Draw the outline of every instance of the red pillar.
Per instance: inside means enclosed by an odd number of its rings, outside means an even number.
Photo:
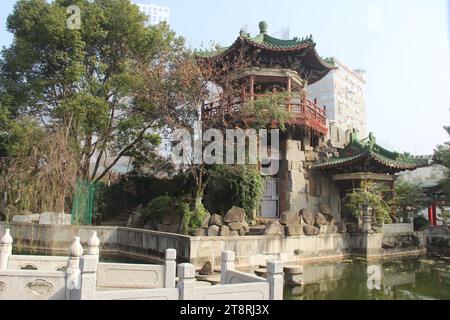
[[[429,207],[428,209],[428,213],[429,223],[430,225],[434,225],[433,222],[433,211],[432,207]]]
[[[432,204],[432,211],[433,221],[433,225],[436,226],[437,224],[437,209],[436,202],[433,201]]]

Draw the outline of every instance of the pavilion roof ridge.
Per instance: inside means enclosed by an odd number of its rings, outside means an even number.
[[[394,151],[390,151],[377,144],[373,133],[370,133],[368,137],[364,139],[358,139],[355,130],[351,135],[349,144],[339,153],[339,157],[334,157],[321,162],[318,162],[313,165],[313,168],[318,169],[330,169],[334,167],[348,166],[357,161],[369,158],[386,167],[399,170],[412,170],[430,165],[428,157],[420,156],[413,156],[408,153],[399,153]]]

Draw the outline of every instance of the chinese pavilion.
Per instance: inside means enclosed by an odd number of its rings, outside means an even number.
[[[330,138],[325,110],[326,106],[318,106],[315,101],[310,101],[306,98],[305,87],[322,79],[335,67],[330,60],[321,58],[315,49],[316,45],[311,36],[300,39],[285,40],[274,38],[268,34],[267,23],[261,21],[259,35],[253,36],[242,31],[235,42],[231,46],[211,52],[201,52],[197,54],[198,65],[224,73],[215,80],[220,87],[221,76],[228,77],[231,73],[240,90],[238,96],[233,96],[228,103],[217,101],[206,101],[202,109],[202,119],[223,118],[242,111],[248,101],[253,101],[276,92],[289,92],[285,107],[293,116],[288,123],[287,130],[281,134],[279,171],[266,178],[266,188],[260,212],[261,216],[267,218],[278,218],[281,212],[308,209],[314,212],[333,214],[337,220],[341,220],[341,197],[346,188],[361,182],[372,180],[388,182],[393,186],[395,172],[415,169],[426,164],[426,160],[390,152],[377,145],[372,134],[367,141],[359,141],[353,132],[350,143],[339,153]],[[244,68],[235,67],[242,61],[246,62]]]
[[[239,87],[240,94],[232,98],[228,104],[217,101],[207,101],[202,108],[202,119],[225,118],[243,109],[248,101],[253,101],[276,92],[289,92],[285,108],[294,115],[287,123],[288,131],[282,133],[280,147],[281,162],[279,172],[266,178],[266,190],[261,209],[261,216],[269,218],[277,218],[282,211],[294,209],[299,210],[309,205],[316,206],[323,201],[314,195],[315,200],[308,200],[309,192],[307,184],[309,178],[303,163],[306,159],[305,152],[312,152],[325,137],[328,132],[325,107],[318,106],[315,101],[311,101],[306,98],[305,87],[320,80],[335,68],[331,62],[321,58],[315,49],[316,45],[311,36],[300,39],[296,38],[289,40],[276,39],[268,34],[268,26],[266,22],[259,23],[260,33],[256,37],[242,31],[236,41],[230,46],[211,52],[197,52],[197,60],[200,66],[218,71],[225,70],[226,76],[233,74],[233,78]],[[220,86],[221,79],[220,75],[215,82]],[[314,156],[309,155],[308,160],[315,160]],[[238,65],[245,65],[240,69]]]
[[[350,134],[350,141],[346,147],[340,151],[338,156],[317,163],[312,166],[313,169],[319,170],[327,172],[331,175],[332,181],[337,184],[340,192],[340,199],[344,198],[347,192],[353,189],[361,187],[365,188],[369,182],[388,184],[393,196],[395,195],[394,183],[396,179],[396,173],[409,170],[414,170],[423,167],[428,166],[428,159],[423,157],[413,157],[409,155],[389,151],[378,145],[372,132],[367,139],[359,140],[357,137],[357,132],[355,131]]]
[[[321,58],[315,49],[316,44],[312,41],[312,36],[301,39],[283,40],[272,37],[267,32],[268,27],[266,22],[259,23],[260,34],[254,37],[242,31],[236,41],[229,47],[221,48],[216,51],[198,53],[197,58],[200,65],[211,67],[217,70],[224,70],[228,73],[236,72],[235,79],[241,88],[241,95],[235,98],[231,104],[225,106],[212,102],[205,103],[202,111],[203,119],[219,115],[223,116],[241,110],[247,101],[254,100],[273,92],[289,92],[290,99],[286,103],[287,110],[295,115],[294,119],[290,122],[292,125],[308,129],[314,137],[320,137],[327,134],[325,110],[314,102],[308,100],[304,91],[305,85],[317,82],[335,67]],[[238,69],[238,64],[245,67]],[[233,70],[235,65],[237,70]]]

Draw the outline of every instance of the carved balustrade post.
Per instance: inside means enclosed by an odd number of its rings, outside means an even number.
[[[0,270],[6,270],[8,265],[9,256],[11,256],[12,252],[12,246],[13,240],[10,234],[10,229],[5,229],[3,235],[0,239]]]
[[[235,266],[235,253],[232,251],[223,251],[221,255],[221,284],[225,284],[227,271],[230,270],[234,270]]]

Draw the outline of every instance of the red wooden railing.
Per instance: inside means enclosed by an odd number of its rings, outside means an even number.
[[[288,112],[292,112],[294,115],[293,119],[289,122],[290,124],[307,126],[323,134],[327,134],[326,113],[326,109],[317,106],[317,103],[309,100],[304,97],[300,97],[299,95],[293,95],[287,99],[285,107]],[[247,95],[241,97],[237,97],[233,99],[229,103],[222,105],[219,100],[205,103],[202,110],[202,116],[205,121],[212,118],[229,114],[237,113],[245,107],[245,103],[252,100],[256,100],[259,98],[270,96],[270,94],[254,94],[253,96]]]

